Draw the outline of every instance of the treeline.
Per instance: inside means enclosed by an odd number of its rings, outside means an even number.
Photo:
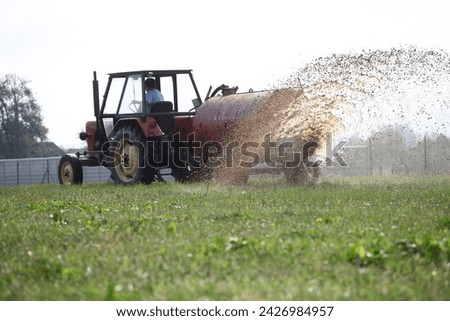
[[[41,113],[41,108],[36,101],[29,86],[29,82],[15,75],[8,74],[0,79],[0,159],[9,158],[18,158],[41,157],[61,155],[62,151],[53,143],[48,141],[47,136],[48,130],[43,124],[43,119]]]

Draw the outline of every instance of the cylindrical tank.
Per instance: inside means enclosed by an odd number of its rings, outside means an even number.
[[[196,134],[196,138],[204,142],[209,141],[222,142],[225,136],[230,134],[236,122],[244,118],[256,109],[261,108],[266,100],[272,95],[273,91],[264,91],[260,92],[252,92],[213,97],[209,99],[205,102],[197,109],[193,124],[193,127]]]
[[[304,91],[298,88],[268,91],[243,93],[220,96],[211,98],[197,108],[193,124],[196,139],[206,146],[217,147],[211,151],[207,149],[203,156],[206,167],[218,168],[218,180],[241,183],[247,180],[251,172],[255,173],[260,170],[268,170],[272,173],[284,172],[288,182],[295,183],[300,181],[309,182],[315,181],[318,176],[318,167],[309,166],[309,158],[314,152],[315,145],[306,145],[297,137],[298,121],[294,123],[295,113]],[[271,141],[267,144],[266,137],[277,141]],[[242,148],[235,151],[236,143]]]

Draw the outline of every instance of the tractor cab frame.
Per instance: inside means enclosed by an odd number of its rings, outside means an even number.
[[[159,169],[171,167],[171,175],[180,180],[188,179],[190,173],[189,166],[194,161],[191,153],[185,151],[190,149],[189,141],[193,138],[193,118],[196,109],[202,102],[191,70],[143,70],[108,74],[109,76],[102,102],[100,105],[98,80],[94,71],[93,89],[95,121],[86,122],[86,131],[80,133],[80,139],[87,141],[87,150],[83,153],[65,155],[61,158],[58,170],[60,183],[83,183],[83,166],[104,166],[111,170],[111,177],[115,182],[123,184],[150,183],[156,179],[163,180]],[[163,94],[165,100],[149,104],[146,100],[145,79],[154,78],[158,90]]]

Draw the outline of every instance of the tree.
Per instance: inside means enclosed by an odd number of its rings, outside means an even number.
[[[19,158],[36,156],[35,152],[43,142],[47,141],[47,128],[43,126],[42,122],[41,109],[34,98],[31,89],[27,86],[29,82],[15,75],[10,74],[0,79],[0,158]]]

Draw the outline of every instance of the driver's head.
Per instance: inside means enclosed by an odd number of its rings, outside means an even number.
[[[156,83],[154,78],[147,78],[145,81],[145,85],[147,89],[152,89],[156,88]]]

